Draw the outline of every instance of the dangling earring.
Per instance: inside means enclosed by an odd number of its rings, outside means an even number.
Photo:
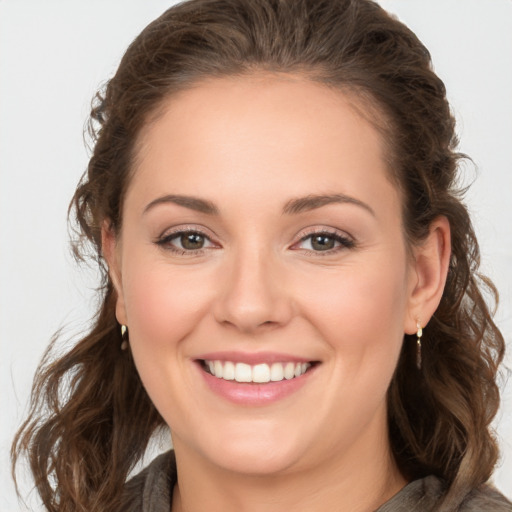
[[[121,324],[121,332],[122,342],[120,347],[122,351],[127,350],[128,346],[128,337],[127,326],[123,324],[122,326]]]
[[[419,371],[420,369],[421,371],[422,363],[422,351],[421,338],[423,333],[422,332],[422,328],[418,320],[417,325],[417,331],[416,336],[417,334],[416,347],[416,365]]]

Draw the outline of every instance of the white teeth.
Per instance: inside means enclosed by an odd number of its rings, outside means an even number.
[[[215,361],[214,364],[214,375],[219,378],[223,378],[223,366],[221,361]]]
[[[235,378],[235,367],[234,363],[228,361],[224,363],[223,372],[223,379],[228,380],[234,380]]]
[[[252,369],[252,381],[258,383],[265,383],[270,381],[271,375],[269,366],[266,364],[257,364]]]
[[[295,367],[294,363],[290,362],[286,364],[284,368],[284,377],[288,380],[289,380],[295,377],[294,373]]]
[[[279,381],[283,380],[284,376],[284,371],[283,364],[279,363],[273,363],[270,369],[270,380],[273,381]]]
[[[245,363],[235,363],[231,361],[207,360],[205,364],[211,374],[218,378],[226,380],[234,380],[241,383],[248,383],[252,382],[257,383],[279,382],[285,379],[289,380],[293,378],[299,377],[305,373],[311,365],[310,363],[292,363],[294,362],[268,364],[264,363],[257,364],[253,366]]]
[[[236,363],[235,368],[235,380],[238,382],[252,382],[252,369],[250,365],[243,363]]]

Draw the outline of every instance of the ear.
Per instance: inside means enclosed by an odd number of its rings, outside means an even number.
[[[105,220],[102,225],[101,231],[102,249],[103,256],[107,264],[110,278],[113,284],[117,295],[116,308],[116,317],[119,323],[126,325],[128,324],[126,313],[123,290],[122,288],[121,257],[120,242],[113,229],[110,222]]]
[[[431,224],[427,238],[417,246],[413,247],[413,255],[408,312],[406,318],[404,330],[407,334],[414,334],[417,330],[417,322],[422,328],[427,324],[439,305],[442,297],[447,277],[451,252],[450,224],[447,218],[443,216],[435,219]]]

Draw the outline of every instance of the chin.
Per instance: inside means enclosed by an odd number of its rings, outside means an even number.
[[[266,442],[264,446],[253,444],[247,444],[241,445],[236,445],[225,450],[212,450],[213,453],[208,454],[210,459],[218,466],[224,469],[235,473],[256,476],[267,476],[279,474],[288,471],[296,465],[297,461],[297,452],[293,449],[271,449]]]
[[[289,434],[289,429],[278,428],[278,426],[261,425],[257,422],[252,424],[251,428],[244,428],[238,424],[236,428],[213,428],[202,438],[202,442],[193,448],[199,456],[210,463],[224,470],[239,474],[265,476],[277,474],[285,472],[296,466],[301,456],[305,451],[306,442],[302,442],[294,436]]]

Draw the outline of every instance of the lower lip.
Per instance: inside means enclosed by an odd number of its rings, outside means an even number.
[[[240,383],[234,380],[230,381],[215,377],[204,370],[201,363],[197,363],[199,370],[208,386],[213,392],[229,401],[239,405],[254,406],[261,406],[271,404],[287,397],[301,389],[308,381],[316,366],[310,367],[307,372],[300,376],[287,380],[285,379],[281,381],[264,383]]]

